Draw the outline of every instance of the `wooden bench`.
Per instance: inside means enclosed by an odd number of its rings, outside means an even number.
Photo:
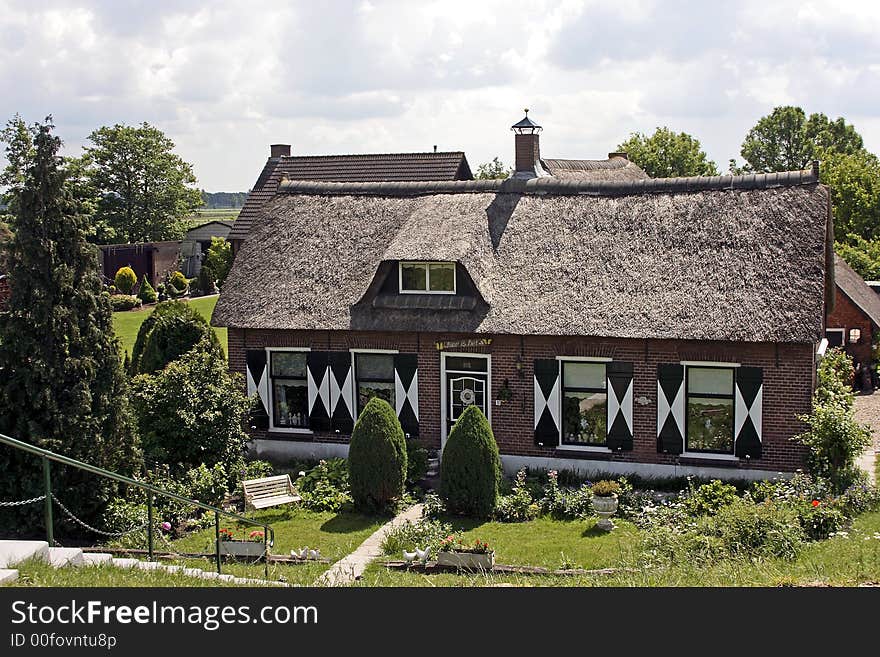
[[[283,504],[299,502],[302,498],[296,493],[289,475],[282,475],[249,480],[244,480],[242,484],[245,498],[245,510],[261,509]]]

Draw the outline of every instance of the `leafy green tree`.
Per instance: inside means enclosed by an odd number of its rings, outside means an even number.
[[[84,160],[91,173],[91,179],[99,198],[96,214],[97,222],[107,225],[112,231],[114,240],[122,242],[160,241],[178,238],[183,232],[183,219],[194,211],[202,202],[199,190],[191,187],[196,181],[191,166],[173,152],[174,144],[162,131],[145,122],[139,126],[118,125],[101,127],[90,134],[89,139],[92,145],[86,148]]]
[[[220,237],[212,237],[211,244],[207,253],[204,265],[210,269],[214,276],[218,286],[221,287],[231,268],[233,260],[231,244],[224,238]]]
[[[383,511],[395,500],[402,496],[407,472],[407,451],[404,433],[393,408],[385,400],[375,397],[367,403],[354,426],[350,442],[348,464],[351,493],[356,508],[366,512]]]
[[[13,234],[8,224],[4,222],[0,221],[0,274],[7,272],[9,267],[9,259],[8,252],[13,236]]]
[[[880,239],[880,158],[862,149],[851,154],[843,154],[828,149],[822,159],[820,170],[820,181],[829,186],[831,191],[835,234],[848,241],[851,234],[867,240]]]
[[[835,241],[835,252],[839,255],[865,280],[880,280],[880,240],[866,240],[857,235],[851,235],[845,236],[846,241]]]
[[[229,372],[225,359],[217,353],[212,342],[204,340],[155,375],[139,375],[133,379],[133,403],[136,410],[145,458],[148,463],[164,463],[169,465],[173,473],[182,473],[203,463],[210,468],[219,463],[227,473],[237,472],[243,466],[243,457],[248,436],[242,429],[253,402],[246,396],[240,374]]]
[[[617,151],[626,152],[629,159],[643,169],[649,176],[657,178],[718,175],[716,164],[710,160],[702,149],[699,140],[684,132],[677,133],[666,127],[658,127],[651,136],[640,133],[633,133],[628,140],[618,146]]]
[[[829,152],[844,154],[853,154],[863,149],[863,140],[854,127],[841,118],[832,121],[825,114],[815,113],[807,117],[802,107],[781,106],[775,108],[769,115],[762,117],[748,133],[741,147],[741,154],[745,161],[743,170],[747,172],[775,172],[807,168],[814,159],[822,159]]]
[[[84,219],[75,213],[76,205],[65,187],[57,153],[60,147],[50,119],[31,128],[35,152],[16,197],[16,231],[9,250],[11,289],[8,311],[0,315],[0,433],[130,476],[140,465],[138,443],[128,404],[128,389],[107,297],[102,295],[95,250],[85,239]],[[52,486],[67,507],[87,519],[92,518],[112,495],[117,486],[80,470],[55,467]],[[0,499],[20,499],[42,494],[42,477],[39,459],[15,450],[0,450]],[[6,512],[16,516],[20,524],[5,515],[0,526],[32,528],[41,512],[33,505]]]
[[[159,303],[151,314],[141,325],[133,347],[131,359],[131,374],[151,374],[164,368],[203,341],[210,345],[218,356],[223,359],[222,348],[216,335],[205,318],[185,302],[174,300]]]
[[[457,420],[448,438],[442,455],[440,476],[441,480],[440,494],[450,512],[477,517],[489,517],[494,510],[497,503],[501,473],[501,466],[497,444],[487,418],[477,406],[469,406]]]
[[[6,206],[5,213],[0,214],[0,219],[7,223],[14,223],[16,210],[15,205],[25,183],[27,170],[33,163],[35,152],[33,134],[19,114],[15,114],[0,131],[0,142],[5,143],[5,156],[7,160],[7,165],[0,173],[0,188],[6,188],[6,192],[0,193],[0,203]]]
[[[475,179],[504,179],[508,178],[512,175],[513,171],[512,167],[507,167],[496,155],[491,162],[487,162],[479,165],[475,175]]]

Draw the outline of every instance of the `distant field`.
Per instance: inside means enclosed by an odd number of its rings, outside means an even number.
[[[241,208],[230,208],[226,209],[202,209],[196,210],[194,214],[186,218],[185,222],[188,228],[196,227],[211,221],[234,221],[238,216]]]
[[[121,343],[121,348],[131,354],[138,331],[142,323],[151,313],[154,307],[150,306],[143,310],[118,312],[113,313],[113,320],[114,330]],[[218,296],[195,298],[187,302],[209,321],[212,315]],[[225,352],[227,354],[227,328],[213,328]]]

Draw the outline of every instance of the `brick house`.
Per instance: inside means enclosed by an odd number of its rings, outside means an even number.
[[[557,160],[540,157],[539,127],[527,118],[515,125],[516,174],[508,180],[350,183],[291,179],[281,181],[253,218],[214,312],[214,324],[228,327],[230,368],[245,375],[248,391],[261,400],[251,428],[254,450],[263,456],[344,457],[354,420],[368,399],[379,395],[394,406],[406,432],[430,447],[441,450],[451,425],[466,406],[476,404],[488,415],[507,471],[527,466],[663,476],[690,473],[724,477],[763,478],[804,466],[805,449],[788,439],[801,429],[795,415],[809,411],[828,294],[833,293],[828,193],[814,169],[776,174],[652,180],[618,152],[599,160]]]
[[[870,369],[873,359],[872,348],[874,336],[880,324],[880,296],[839,256],[835,254],[835,303],[833,309],[827,316],[825,334],[829,347],[843,347],[854,363]]]

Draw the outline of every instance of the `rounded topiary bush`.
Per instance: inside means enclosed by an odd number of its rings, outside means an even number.
[[[348,464],[351,493],[356,509],[371,512],[386,509],[391,502],[402,497],[407,470],[407,453],[404,433],[393,408],[382,399],[374,398],[369,401],[355,424],[350,442]]]
[[[131,370],[132,374],[150,374],[162,369],[171,362],[190,350],[203,339],[207,340],[210,346],[220,352],[222,349],[216,335],[204,317],[186,303],[179,301],[166,301],[158,304],[152,314],[142,323],[132,351]]]
[[[487,517],[494,511],[497,501],[501,476],[501,467],[498,447],[486,416],[475,406],[469,406],[460,416],[449,435],[442,456],[440,474],[440,494],[450,512],[477,517]]]
[[[116,273],[114,283],[117,290],[123,294],[127,295],[131,295],[133,289],[137,282],[136,274],[131,267],[126,266],[120,268]]]
[[[150,283],[146,276],[144,274],[138,294],[138,298],[144,303],[152,304],[157,302],[157,293]]]
[[[182,293],[186,290],[188,283],[186,278],[183,273],[179,271],[174,271],[170,276],[168,280],[169,283],[177,292]]]

